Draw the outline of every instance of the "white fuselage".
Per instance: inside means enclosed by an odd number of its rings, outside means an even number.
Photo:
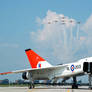
[[[65,78],[69,77],[76,76],[84,75],[83,67],[83,63],[86,62],[92,62],[92,57],[88,58],[85,58],[78,61],[74,63],[65,64],[63,64],[67,66],[63,68],[60,68],[56,69],[49,71],[49,70],[45,72],[44,71],[42,72],[43,71],[36,73],[38,72],[34,72],[33,77],[33,79],[40,79],[38,80],[43,79],[48,79],[61,78]]]

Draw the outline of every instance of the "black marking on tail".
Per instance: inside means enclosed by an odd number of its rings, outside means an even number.
[[[32,49],[29,49],[31,48],[27,49],[24,51],[28,51]]]

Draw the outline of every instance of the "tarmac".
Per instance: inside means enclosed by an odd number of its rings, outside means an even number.
[[[33,89],[28,89],[28,87],[0,87],[0,92],[92,92],[92,90],[88,89],[88,87],[81,87],[78,89],[71,89],[71,87],[66,86],[68,87],[64,86],[66,87],[63,86],[63,87],[58,86],[60,87],[56,86],[54,87],[50,86],[42,87],[44,86],[40,86],[38,87],[37,87]]]

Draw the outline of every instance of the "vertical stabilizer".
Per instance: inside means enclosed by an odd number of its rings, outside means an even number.
[[[46,61],[44,60],[46,59],[44,59],[37,54],[32,50],[30,49],[26,49],[25,51],[29,61],[32,68],[40,68],[51,67],[51,65]]]

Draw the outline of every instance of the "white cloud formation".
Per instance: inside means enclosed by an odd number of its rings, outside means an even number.
[[[88,47],[85,47],[89,45],[88,42],[89,44],[90,37],[89,40],[87,35],[90,34],[91,28],[92,30],[92,28],[91,24],[92,26],[91,19],[92,21],[92,16],[88,19],[86,23],[81,27],[83,31],[79,30],[78,25],[75,19],[72,19],[67,16],[66,16],[62,14],[58,14],[55,12],[49,10],[47,13],[46,17],[42,19],[38,18],[37,19],[38,24],[42,25],[41,26],[41,28],[35,32],[31,32],[30,35],[31,35],[31,39],[35,42],[40,49],[45,49],[47,50],[43,53],[46,53],[47,57],[54,57],[55,60],[56,58],[57,63],[64,63],[78,59],[82,57],[88,56],[87,55]],[[80,34],[82,31],[82,37]],[[83,34],[87,33],[86,34],[86,35]],[[52,64],[54,62],[53,60]],[[90,25],[90,29],[89,27]]]
[[[85,43],[88,50],[89,57],[90,56],[92,56],[92,13],[89,18],[87,20],[83,25],[81,28],[81,29],[85,31],[86,35],[86,42]]]
[[[90,34],[90,31],[92,31],[92,15],[87,19],[86,23],[84,23],[84,25],[82,26],[82,30],[83,30],[88,33],[87,34]],[[91,32],[92,33],[92,32]]]

